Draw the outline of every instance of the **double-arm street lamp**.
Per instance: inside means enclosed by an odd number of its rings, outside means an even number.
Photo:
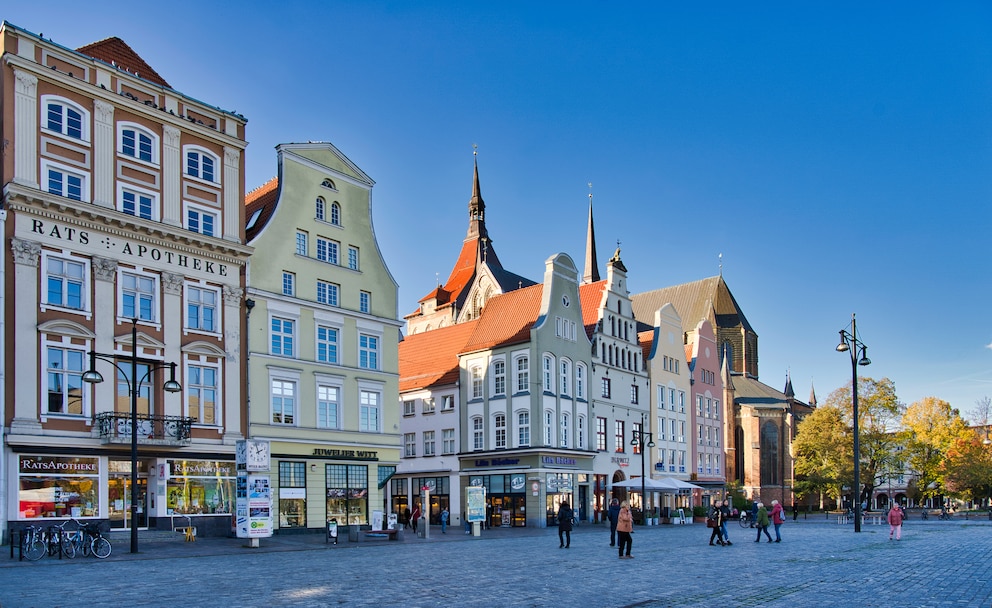
[[[641,487],[642,517],[647,518],[646,481],[645,458],[645,447],[650,448],[656,447],[653,441],[653,435],[650,431],[643,431],[644,419],[642,414],[642,421],[640,429],[632,429],[632,437],[630,445],[635,448],[640,446],[639,450],[641,459]]]
[[[120,372],[128,386],[130,398],[131,483],[130,520],[130,553],[138,553],[137,515],[139,499],[137,475],[138,470],[137,411],[139,393],[143,382],[150,379],[153,372],[160,369],[170,368],[170,379],[163,384],[163,389],[170,393],[180,392],[182,387],[175,377],[176,362],[166,363],[137,356],[137,319],[132,319],[132,349],[129,358],[118,355],[99,353],[89,350],[90,363],[89,368],[82,376],[82,381],[96,384],[104,381],[103,376],[96,369],[96,359],[109,362]],[[130,375],[117,363],[117,359],[125,359],[130,361]],[[138,363],[148,366],[148,370],[139,380],[137,377]]]
[[[859,417],[858,406],[858,379],[857,366],[868,366],[871,362],[867,355],[867,347],[857,336],[855,316],[852,312],[851,331],[849,332],[845,329],[840,330],[840,341],[836,348],[837,352],[850,352],[852,371],[852,395],[854,450],[854,525],[855,532],[861,532],[861,515],[860,452]]]

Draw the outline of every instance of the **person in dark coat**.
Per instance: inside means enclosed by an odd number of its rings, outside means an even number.
[[[724,543],[728,546],[733,544],[729,539],[729,535],[727,527],[727,523],[731,517],[731,509],[729,500],[724,500],[720,508],[721,513],[720,526],[721,533]]]
[[[709,544],[711,545],[718,544],[725,547],[725,543],[722,537],[722,532],[723,514],[719,504],[714,504],[711,508],[708,518],[708,520],[712,521],[712,530]],[[710,522],[708,522],[708,526],[711,526]],[[716,543],[713,542],[715,538]]]
[[[616,535],[618,518],[620,511],[620,505],[618,499],[613,498],[608,510],[608,517],[610,524],[610,546],[612,547],[616,545]]]
[[[572,520],[575,514],[567,501],[563,501],[560,506],[557,514],[557,518],[560,544],[560,548],[570,548],[570,533],[572,529]]]

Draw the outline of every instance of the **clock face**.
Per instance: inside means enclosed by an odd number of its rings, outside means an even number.
[[[246,464],[248,469],[253,470],[268,470],[269,464],[269,445],[267,442],[247,441],[248,447]]]
[[[236,466],[243,467],[247,462],[247,451],[248,453],[247,441],[238,441],[236,445]]]

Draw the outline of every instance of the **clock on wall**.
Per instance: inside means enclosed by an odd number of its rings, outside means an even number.
[[[270,467],[270,445],[268,441],[247,440],[246,470],[251,471],[268,471]]]

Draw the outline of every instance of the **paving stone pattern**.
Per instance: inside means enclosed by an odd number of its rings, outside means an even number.
[[[259,549],[246,548],[244,540],[200,538],[195,544],[144,534],[138,554],[129,554],[128,536],[114,536],[114,554],[106,560],[85,559],[26,562],[8,559],[8,546],[0,557],[0,608],[170,607],[368,606],[439,607],[666,607],[670,606],[747,607],[992,607],[992,521],[907,521],[901,542],[888,540],[888,526],[867,525],[856,535],[851,524],[839,525],[820,517],[783,524],[783,543],[754,543],[755,531],[730,525],[730,547],[708,546],[709,531],[701,524],[635,528],[632,560],[620,560],[604,525],[582,524],[572,533],[572,548],[559,550],[556,529],[494,529],[474,538],[453,527],[444,536],[434,527],[428,540],[406,533],[402,541],[348,542],[346,534],[337,546],[325,544],[322,534],[286,535],[261,540]]]

